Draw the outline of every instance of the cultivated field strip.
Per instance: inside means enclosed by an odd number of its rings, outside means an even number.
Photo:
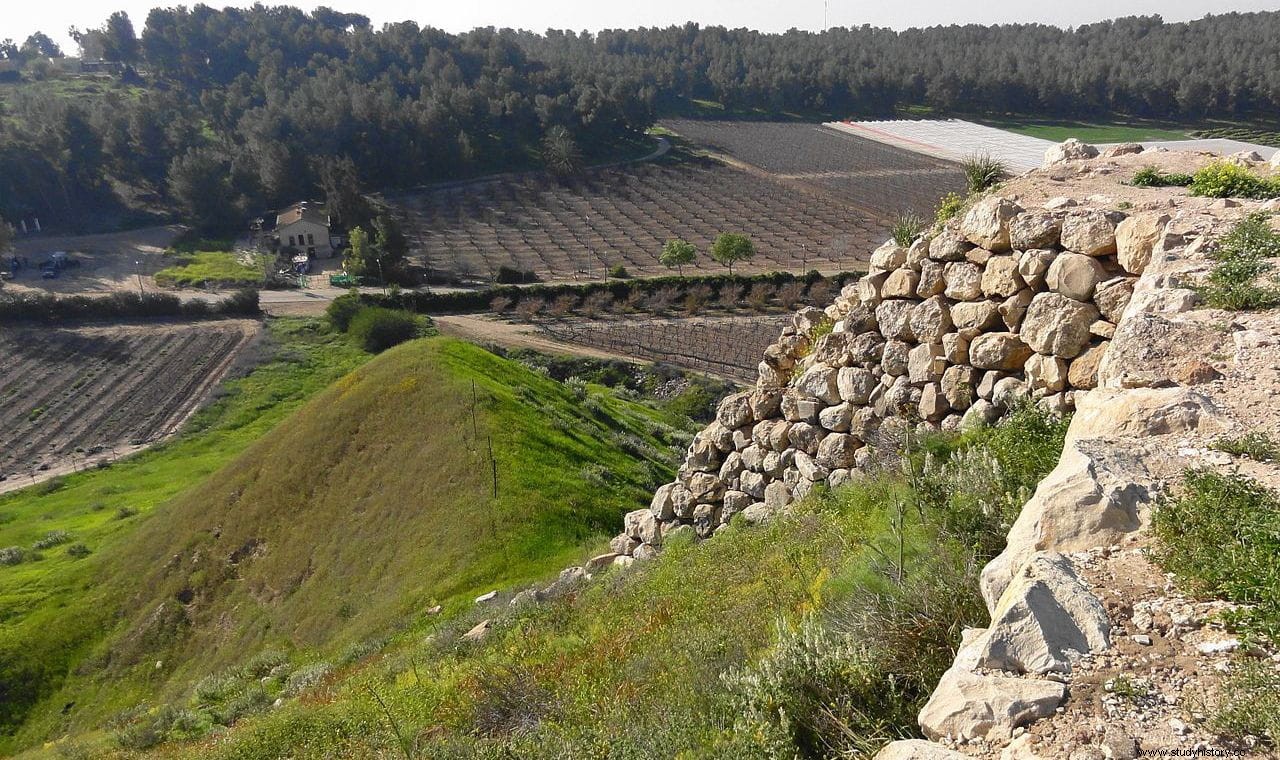
[[[662,125],[690,141],[784,179],[799,181],[819,189],[831,196],[887,218],[908,211],[930,216],[940,197],[948,192],[962,192],[966,184],[957,164],[815,124],[782,122],[679,120],[665,120]]]
[[[790,319],[789,315],[765,315],[763,316],[679,318],[675,319],[573,320],[543,324],[540,329],[557,341],[599,349],[638,359],[666,363],[723,377],[747,384],[754,382],[763,352],[778,336]]]
[[[244,319],[186,324],[136,325],[106,327],[5,329],[0,335],[0,354],[5,360],[0,375],[0,474],[12,477],[24,475],[144,445],[172,433],[224,374],[237,354],[257,332],[258,324]]]
[[[535,273],[548,281],[604,277],[608,267],[621,265],[634,275],[667,274],[656,258],[665,240],[677,237],[688,239],[704,251],[719,233],[728,231],[748,234],[756,244],[756,258],[734,271],[752,272],[817,268],[828,271],[854,269],[886,234],[885,221],[870,217],[853,206],[805,192],[764,176],[707,160],[685,160],[596,170],[564,183],[537,177],[492,180],[437,189],[399,199],[415,257],[432,269],[462,277],[491,278],[501,265]],[[692,271],[724,271],[704,254]]]

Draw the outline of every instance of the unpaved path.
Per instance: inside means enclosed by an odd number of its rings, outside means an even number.
[[[516,324],[485,316],[471,315],[439,315],[431,317],[442,333],[481,344],[491,344],[509,348],[530,349],[545,353],[624,361],[635,363],[647,363],[643,360],[622,354],[553,340],[547,337],[534,326],[525,324]]]

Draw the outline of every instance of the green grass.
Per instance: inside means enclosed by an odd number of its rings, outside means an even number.
[[[623,573],[613,571],[581,591],[550,602],[511,609],[457,605],[445,619],[408,614],[413,625],[362,661],[331,657],[311,672],[328,673],[278,709],[245,716],[229,734],[162,748],[164,757],[220,758],[323,757],[497,758],[632,757],[745,758],[851,756],[898,736],[916,736],[915,714],[952,656],[962,627],[986,620],[977,588],[977,568],[999,545],[1018,504],[1057,458],[1066,425],[1026,409],[1001,428],[914,444],[912,478],[891,469],[830,494],[818,494],[790,514],[758,529],[735,523],[710,543],[670,542],[659,559]],[[222,705],[253,686],[242,666],[134,723],[145,736],[179,741],[199,702]],[[491,620],[491,633],[478,645],[459,637],[482,618]],[[112,740],[86,737],[93,754],[111,754]],[[282,674],[267,680],[275,692]]]
[[[199,286],[208,282],[223,287],[260,285],[264,280],[264,269],[261,262],[247,266],[236,253],[220,251],[201,251],[188,254],[179,254],[174,257],[174,263],[154,274],[157,284],[168,287]]]
[[[76,674],[41,703],[12,746],[24,746],[54,734],[97,727],[122,710],[178,698],[207,675],[238,668],[254,653],[277,650],[298,661],[316,657],[351,662],[438,602],[455,612],[489,589],[520,583],[571,564],[618,529],[622,514],[668,477],[684,436],[672,436],[688,421],[587,385],[580,394],[547,376],[458,340],[431,338],[398,345],[336,382],[235,456],[174,480],[198,483],[135,521],[127,546],[105,542],[89,557],[99,582],[93,589],[68,589],[66,599],[71,605],[92,603],[101,613],[67,618],[67,610],[50,610],[46,621],[54,639],[88,624],[93,630],[64,661]],[[255,689],[233,713],[255,710],[263,697]],[[115,501],[97,512],[109,523]],[[72,527],[75,541],[88,536]]]
[[[1011,118],[980,118],[982,123],[1018,134],[1059,142],[1073,137],[1089,143],[1113,143],[1188,139],[1188,132],[1186,128],[1159,122],[1129,121],[1101,122],[1042,120]]]
[[[1265,279],[1274,269],[1273,259],[1280,257],[1280,234],[1272,229],[1269,213],[1260,212],[1249,215],[1218,240],[1216,249],[1210,254],[1215,264],[1197,290],[1210,306],[1232,311],[1268,309],[1280,305],[1280,286],[1274,275]]]
[[[341,336],[320,333],[314,320],[282,319],[267,324],[275,349],[273,357],[246,376],[226,383],[217,402],[197,414],[179,437],[107,468],[64,476],[39,486],[0,496],[0,546],[29,546],[52,530],[63,530],[94,553],[85,559],[61,549],[45,552],[43,560],[0,569],[0,679],[7,696],[0,711],[0,725],[11,727],[34,702],[56,688],[66,675],[69,667],[109,626],[109,611],[98,606],[103,556],[128,551],[139,523],[159,505],[184,492],[242,452],[310,396],[369,358]]]
[[[1212,449],[1238,456],[1246,457],[1259,462],[1271,462],[1280,457],[1280,444],[1265,433],[1254,431],[1237,438],[1219,439],[1211,444]]]
[[[1275,147],[1280,147],[1280,133],[1271,128],[1267,128],[1243,126],[1221,127],[1195,130],[1189,134],[1195,138],[1219,138],[1230,139]]]

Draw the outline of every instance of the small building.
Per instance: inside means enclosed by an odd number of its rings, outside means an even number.
[[[300,202],[281,211],[277,216],[275,233],[280,249],[293,249],[312,258],[320,257],[329,258],[334,256],[335,251],[330,238],[330,218],[322,207],[306,202]]]

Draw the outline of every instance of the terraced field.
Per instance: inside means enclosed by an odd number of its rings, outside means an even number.
[[[248,319],[206,322],[69,328],[23,328],[0,331],[0,355],[5,359],[0,375],[0,462],[0,491],[91,461],[111,458],[169,435],[198,406],[259,329],[258,323]]]
[[[789,314],[685,318],[638,318],[611,320],[574,320],[542,324],[540,329],[555,340],[643,360],[668,363],[687,369],[704,372],[747,384],[755,382],[758,362],[764,351],[776,338],[791,318]]]
[[[853,269],[885,234],[885,223],[832,199],[815,197],[765,177],[706,159],[689,158],[591,171],[565,183],[538,176],[478,182],[432,190],[399,199],[415,257],[434,271],[445,271],[462,278],[492,279],[501,265],[535,273],[543,280],[603,279],[609,267],[621,265],[632,275],[670,274],[656,259],[666,239],[681,237],[693,242],[703,253],[688,271],[721,272],[725,270],[704,254],[713,239],[723,231],[746,233],[756,243],[756,258],[734,271],[750,272],[811,269],[834,271]]]
[[[962,173],[955,164],[828,128],[820,124],[736,121],[666,120],[661,125],[693,143],[729,157],[784,181],[802,184],[857,207],[873,217],[890,217],[908,211],[930,216],[940,197],[948,192],[962,192],[966,184]]]

